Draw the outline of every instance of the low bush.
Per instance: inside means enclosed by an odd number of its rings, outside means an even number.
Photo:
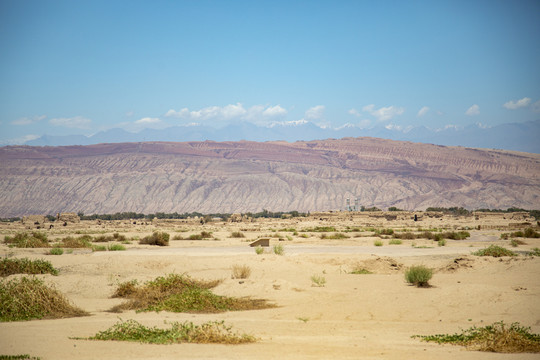
[[[284,255],[285,250],[284,249],[283,245],[278,244],[273,246],[273,253],[277,255]]]
[[[399,239],[392,239],[390,240],[389,241],[389,245],[398,245],[402,244],[402,241]]]
[[[49,254],[50,255],[62,255],[64,252],[63,248],[58,247],[54,247],[50,249]]]
[[[155,231],[152,235],[147,236],[140,240],[139,239],[139,244],[153,245],[162,246],[168,246],[169,244],[169,239],[170,235],[167,233],[163,232],[159,232]]]
[[[125,246],[124,246],[120,244],[110,244],[107,248],[108,251],[122,251],[126,250]]]
[[[381,247],[379,246],[383,246],[383,242],[380,240],[375,240],[374,242],[374,246]]]
[[[362,267],[358,266],[357,266],[353,268],[353,270],[349,273],[352,274],[372,274],[372,272]]]
[[[317,226],[319,227],[309,228],[301,231],[308,232],[335,232],[337,231],[335,227],[331,226]]]
[[[433,270],[426,267],[422,265],[418,265],[416,266],[412,266],[406,270],[405,274],[405,278],[407,282],[414,285],[418,287],[429,287],[429,281],[432,277],[433,273]]]
[[[260,255],[264,253],[264,248],[261,246],[259,245],[255,247],[255,251],[257,255]]]
[[[92,245],[88,239],[88,238],[92,239],[88,235],[84,235],[76,238],[74,237],[69,236],[61,239],[59,246],[65,248],[90,248],[93,246]]]
[[[417,237],[414,233],[407,231],[405,232],[398,233],[394,232],[393,235],[393,237],[397,239],[410,240],[416,239]]]
[[[248,310],[275,307],[265,300],[244,298],[235,298],[216,295],[209,290],[217,285],[222,281],[207,281],[195,280],[186,275],[171,274],[166,277],[159,277],[140,286],[134,281],[120,284],[113,296],[129,299],[125,303],[115,306],[111,311],[116,312],[124,310],[155,311],[188,312],[210,313],[234,310]]]
[[[425,336],[421,335],[414,335],[413,338],[419,338],[424,341],[442,344],[446,343],[464,346],[471,350],[501,353],[536,353],[540,352],[540,335],[531,333],[529,327],[524,327],[517,323],[512,323],[509,327],[501,321],[484,327],[473,327],[453,335],[445,334],[429,335]]]
[[[240,334],[233,332],[231,327],[225,325],[224,322],[209,322],[199,325],[195,325],[191,322],[180,323],[176,322],[171,323],[169,329],[160,329],[156,327],[149,328],[141,324],[134,320],[129,320],[119,322],[107,330],[101,332],[87,339],[92,340],[108,340],[129,341],[154,344],[193,343],[209,343],[232,344],[250,343],[257,340],[252,336],[245,334]]]
[[[329,235],[325,233],[324,233],[319,237],[322,239],[332,239],[330,240],[345,239],[350,237],[342,233],[335,233],[331,235]]]
[[[103,251],[107,251],[107,247],[103,245],[93,245],[92,247],[92,251],[96,252]]]
[[[31,260],[27,258],[3,258],[0,262],[0,276],[4,276],[3,277],[15,274],[47,274],[58,275],[58,270],[54,268],[50,262],[43,260],[39,259],[35,260]]]
[[[489,247],[482,249],[472,253],[473,255],[478,256],[490,256],[495,257],[510,256],[514,256],[518,255],[514,252],[505,248],[495,245],[490,245]]]
[[[324,287],[326,283],[326,281],[325,277],[318,275],[313,275],[312,277],[311,275],[312,286],[319,287]]]
[[[35,231],[30,233],[22,232],[17,234],[13,236],[5,236],[4,242],[9,245],[19,248],[46,248],[50,246],[47,237],[46,233]]]
[[[534,247],[530,253],[529,251],[529,255],[534,256],[540,257],[540,248],[536,247],[535,248]]]
[[[375,231],[375,234],[378,235],[392,235],[394,234],[394,230],[390,228],[386,229],[380,229]]]
[[[439,247],[444,246],[446,246],[446,239],[439,239],[437,243]]]
[[[23,277],[21,278],[0,282],[0,317],[0,321],[15,321],[48,318],[60,318],[82,316],[89,315],[86,312],[70,304],[64,296],[54,288],[46,286],[41,279]]]
[[[245,236],[242,232],[236,231],[237,232],[232,232],[230,236],[230,238],[245,238]]]
[[[469,237],[470,237],[470,233],[467,231],[461,231],[457,232],[451,231],[453,232],[446,232],[442,233],[442,237],[447,239],[456,240],[463,240]]]

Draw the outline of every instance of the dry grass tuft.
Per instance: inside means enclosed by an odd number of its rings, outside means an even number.
[[[3,243],[19,248],[46,248],[50,246],[48,242],[47,235],[42,232],[35,231],[29,234],[25,232],[19,233],[13,236],[6,236]]]
[[[232,278],[235,279],[248,279],[251,274],[251,269],[249,266],[245,265],[233,265],[232,270]]]
[[[27,258],[22,258],[18,259],[14,258],[5,258],[0,261],[0,276],[4,276],[3,277],[15,274],[47,274],[58,275],[58,270],[54,268],[50,262],[43,260],[39,259],[35,260],[31,260]]]
[[[162,232],[154,232],[153,234],[145,237],[139,241],[139,244],[153,245],[162,246],[168,246],[169,244],[169,239],[170,235],[168,233]]]
[[[70,304],[66,298],[54,288],[46,286],[41,279],[23,277],[22,278],[5,281],[0,282],[0,314],[0,321],[15,321],[48,318],[62,318],[82,316],[88,315],[88,313]]]

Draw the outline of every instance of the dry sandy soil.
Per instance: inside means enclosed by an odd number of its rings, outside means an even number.
[[[336,220],[313,217],[305,219],[272,220],[244,223],[214,223],[206,224],[169,222],[134,225],[128,222],[83,222],[49,230],[49,239],[77,233],[97,234],[119,232],[129,237],[143,237],[156,229],[185,237],[203,230],[213,232],[215,239],[198,241],[173,240],[168,247],[129,244],[126,251],[96,252],[78,250],[58,256],[46,255],[47,249],[12,249],[1,243],[0,255],[49,260],[60,272],[59,276],[40,275],[47,283],[52,284],[76,305],[89,312],[90,316],[77,318],[0,323],[0,354],[28,354],[46,359],[325,359],[537,359],[539,354],[498,354],[470,351],[458,346],[427,343],[410,337],[416,334],[454,333],[474,325],[481,326],[503,320],[507,323],[519,322],[540,334],[540,258],[527,256],[497,258],[472,256],[471,252],[491,244],[497,244],[510,248],[509,241],[500,239],[501,232],[508,232],[508,220],[485,230],[470,230],[471,238],[462,241],[448,240],[446,246],[440,248],[431,240],[403,240],[402,245],[388,245],[389,239],[382,239],[384,245],[378,248],[372,243],[378,238],[365,228],[369,225],[381,228],[476,228],[483,219],[457,218],[388,221],[381,219],[363,223],[355,218]],[[110,298],[118,283],[134,279],[145,281],[172,273],[185,273],[199,279],[224,279],[214,292],[222,295],[268,299],[278,306],[272,309],[208,314],[127,311],[121,314],[109,313],[109,309],[123,300]],[[120,319],[134,319],[147,326],[166,326],[163,322],[182,321],[203,322],[223,319],[237,331],[251,334],[259,338],[256,343],[241,345],[218,345],[196,344],[152,345],[125,342],[76,340],[72,337],[88,337],[115,324]],[[404,272],[407,266],[421,264],[435,269],[431,288],[416,288],[405,283]],[[258,256],[248,243],[258,237],[272,235],[270,245],[284,245],[285,255],[279,256],[269,252]],[[351,238],[339,240],[320,239],[320,233],[301,230],[330,225],[341,231],[358,227],[347,234]],[[232,279],[232,265],[247,265],[253,270],[248,280]],[[540,239],[525,239],[526,244],[512,249],[522,253],[540,245]],[[1,224],[1,235],[12,234],[24,228],[19,224]],[[374,273],[369,275],[349,274],[357,263]],[[313,287],[312,274],[326,278],[325,287]],[[243,231],[246,239],[230,239],[231,231]],[[281,230],[294,227],[299,235]]]

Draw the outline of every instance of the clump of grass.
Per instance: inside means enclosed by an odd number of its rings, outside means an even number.
[[[418,287],[430,287],[429,282],[433,274],[433,270],[422,265],[412,266],[406,270],[405,274],[405,278],[407,282]]]
[[[467,231],[461,231],[457,232],[451,231],[453,232],[446,232],[442,233],[442,237],[447,239],[456,240],[463,240],[469,237],[470,237],[470,233]]]
[[[235,279],[244,279],[248,278],[251,274],[251,269],[249,266],[245,265],[233,265],[232,270],[232,278]]]
[[[358,266],[357,267],[356,265],[350,273],[351,274],[362,274],[360,275],[368,274],[372,274],[372,272],[362,267]]]
[[[394,238],[408,240],[416,239],[417,237],[415,234],[409,231],[405,231],[405,232],[398,233],[394,232],[393,235]]]
[[[231,232],[230,238],[245,238],[245,235],[241,232],[237,231],[235,232]]]
[[[304,232],[336,232],[336,228],[332,226],[317,226],[317,227],[305,229]]]
[[[532,228],[528,228],[523,231],[519,231],[511,233],[510,236],[515,237],[534,238],[540,238],[540,233],[536,231]]]
[[[322,239],[333,239],[331,240],[344,239],[348,238],[350,237],[342,233],[335,233],[331,235],[329,235],[325,233],[324,233],[319,237]]]
[[[446,246],[446,239],[441,239],[437,241],[437,245],[440,247],[442,246]]]
[[[534,247],[530,253],[529,251],[529,255],[534,256],[540,257],[540,248],[536,247],[535,248]]]
[[[523,241],[518,239],[512,239],[510,242],[511,246],[514,247],[518,247],[520,245],[525,245],[527,244]]]
[[[273,246],[273,253],[277,255],[284,255],[285,250],[284,249],[283,245],[279,244]]]
[[[167,233],[163,232],[159,232],[155,231],[152,235],[147,236],[140,240],[139,239],[139,244],[153,245],[162,246],[168,246],[169,244],[169,239],[170,235]]]
[[[61,239],[60,246],[64,248],[90,248],[93,246],[92,245],[88,239],[88,238],[92,239],[88,235],[84,235],[76,238],[74,237],[69,236]]]
[[[374,246],[381,247],[379,246],[383,246],[383,242],[380,240],[375,240],[374,242]]]
[[[317,287],[324,287],[326,283],[326,278],[320,275],[313,275],[311,276],[312,286]]]
[[[240,334],[233,332],[231,327],[222,322],[208,322],[200,325],[196,325],[191,322],[186,322],[182,323],[176,322],[171,323],[169,329],[162,329],[155,327],[147,327],[134,320],[128,320],[119,322],[108,329],[100,332],[88,339],[93,340],[114,340],[156,344],[191,343],[209,343],[232,344],[238,344],[256,342],[255,337],[247,334]]]
[[[213,238],[212,234],[211,233],[206,231],[202,231],[200,234],[196,234],[190,235],[188,239],[191,240],[200,240]]]
[[[50,249],[49,254],[52,255],[62,255],[64,252],[63,248],[59,247],[54,247]]]
[[[92,247],[92,251],[95,252],[103,251],[107,251],[107,247],[103,245],[93,245]]]
[[[50,246],[47,237],[46,233],[35,231],[29,234],[25,232],[18,233],[13,236],[5,236],[4,242],[9,245],[19,248],[46,248]]]
[[[128,299],[128,301],[115,307],[110,311],[117,312],[124,310],[156,311],[211,313],[233,310],[249,310],[275,307],[265,300],[245,298],[235,298],[217,295],[208,290],[220,284],[220,280],[209,281],[195,280],[186,275],[171,274],[166,277],[159,277],[140,286],[134,281],[120,284],[113,297],[119,297]]]
[[[389,241],[389,245],[398,245],[402,244],[402,241],[399,239],[392,239],[390,240]]]
[[[177,234],[173,236],[172,240],[184,240],[183,236],[179,234]]]
[[[432,342],[436,342],[440,344],[446,343],[464,346],[471,350],[502,353],[536,353],[540,352],[540,335],[531,333],[529,327],[524,327],[517,323],[512,323],[509,327],[502,321],[483,327],[473,327],[453,335],[445,334],[429,335],[425,336],[419,335],[414,335],[413,338],[419,338],[425,341]]]
[[[86,312],[70,304],[64,296],[54,288],[46,286],[42,280],[34,278],[21,277],[23,278],[9,280],[0,282],[0,314],[0,321],[16,321],[47,318],[63,318],[89,315]]]
[[[472,253],[473,255],[478,256],[490,256],[495,257],[510,256],[514,256],[518,255],[514,252],[503,247],[495,245],[490,245],[489,247],[482,249]]]
[[[394,230],[390,228],[386,229],[377,229],[375,232],[376,235],[392,235],[394,234]]]
[[[264,248],[261,246],[259,245],[255,247],[255,251],[257,255],[260,255],[264,253]]]
[[[108,251],[122,251],[126,250],[125,246],[124,246],[120,244],[110,244],[107,248]]]
[[[47,274],[58,275],[58,270],[54,268],[50,262],[43,260],[39,259],[35,260],[31,260],[27,258],[3,258],[0,262],[0,276],[4,276],[3,277],[15,274]]]

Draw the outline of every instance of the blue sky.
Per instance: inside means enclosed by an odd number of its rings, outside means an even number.
[[[19,143],[43,135],[90,134],[117,127],[136,132],[145,127],[159,128],[195,123],[220,127],[232,122],[246,121],[268,126],[274,123],[310,121],[320,126],[337,127],[349,124],[364,128],[382,126],[404,128],[423,125],[433,129],[474,124],[485,126],[540,120],[540,1],[219,1],[102,1],[0,0],[0,145]]]

